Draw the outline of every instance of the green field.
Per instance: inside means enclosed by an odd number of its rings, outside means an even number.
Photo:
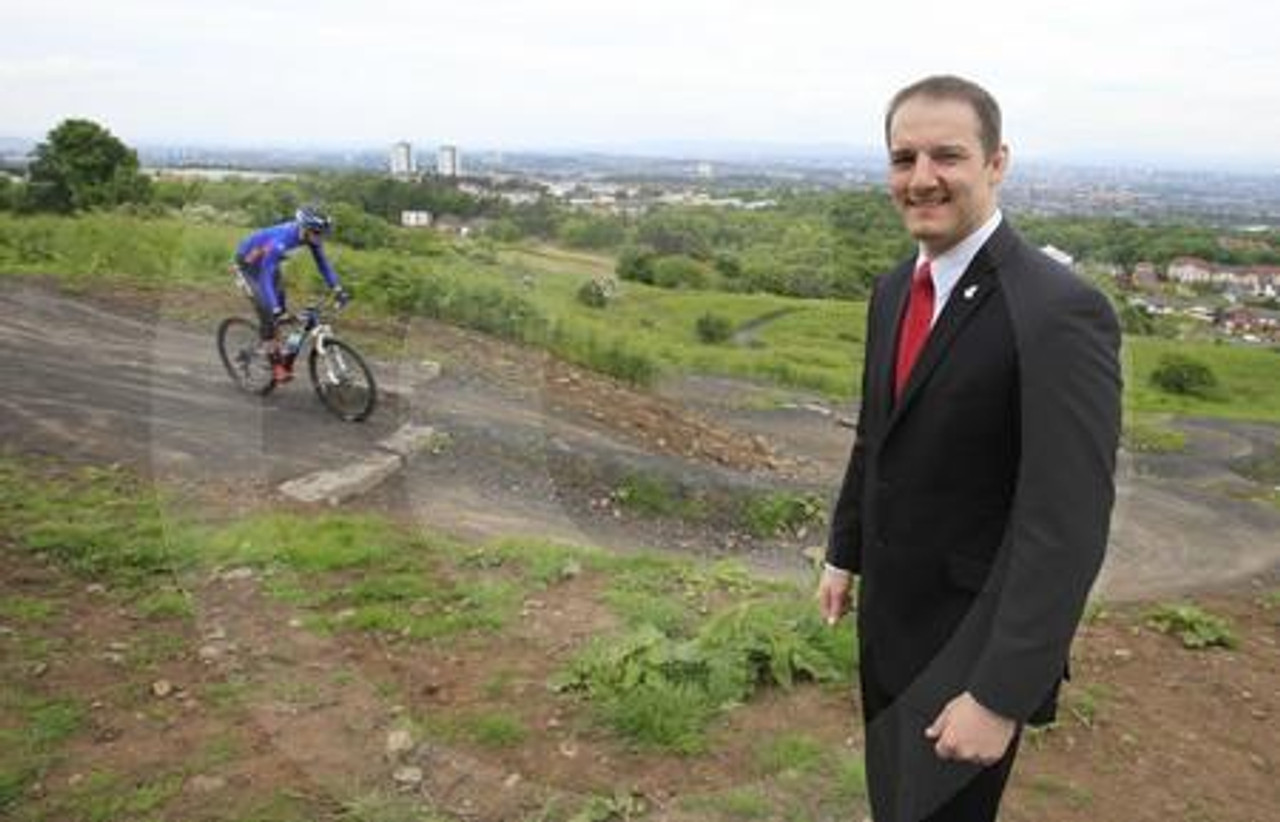
[[[618,284],[616,295],[604,308],[589,307],[577,299],[578,290],[590,280],[612,277],[613,258],[538,246],[495,246],[484,241],[447,242],[432,235],[398,233],[395,247],[370,252],[334,245],[330,255],[357,295],[361,317],[428,315],[551,351],[571,361],[640,384],[688,373],[736,376],[787,387],[810,390],[835,400],[851,399],[856,389],[865,323],[864,302],[657,288],[629,281]],[[0,216],[0,274],[49,274],[76,285],[129,283],[147,287],[178,287],[208,293],[227,293],[226,263],[241,228],[171,218],[148,219],[118,214],[94,214],[73,218]],[[1129,414],[1183,414],[1280,421],[1280,354],[1268,348],[1128,336],[1123,355],[1126,381],[1125,402]],[[1152,385],[1149,378],[1161,355],[1175,350],[1208,364],[1218,379],[1220,388],[1210,399],[1165,393]],[[725,319],[737,333],[725,342],[710,344],[698,340],[697,321],[707,313]],[[294,293],[317,282],[304,253],[291,263]]]

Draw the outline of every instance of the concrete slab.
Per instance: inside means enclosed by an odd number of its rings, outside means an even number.
[[[403,459],[399,454],[376,452],[359,461],[340,469],[319,471],[281,484],[278,489],[286,496],[305,503],[325,502],[336,505],[350,498],[367,492],[400,470],[403,465]]]
[[[433,426],[419,425],[407,423],[388,437],[381,440],[377,444],[379,448],[398,455],[406,459],[429,446],[436,434],[436,430]]]

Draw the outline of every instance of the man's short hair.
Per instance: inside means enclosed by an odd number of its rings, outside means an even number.
[[[1000,107],[992,95],[976,83],[953,75],[934,75],[915,82],[897,92],[890,102],[886,112],[884,125],[886,144],[889,140],[892,120],[898,108],[910,98],[921,96],[942,100],[957,100],[968,104],[977,115],[980,125],[979,136],[985,155],[989,158],[999,150],[1002,138],[1002,121]]]

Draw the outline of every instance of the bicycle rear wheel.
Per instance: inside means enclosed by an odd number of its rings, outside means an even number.
[[[352,347],[338,339],[330,338],[324,343],[323,353],[313,346],[309,356],[309,373],[318,398],[333,414],[346,421],[362,421],[372,413],[376,405],[377,389],[373,374],[360,355]]]
[[[258,395],[265,395],[275,387],[271,364],[264,353],[257,325],[243,318],[233,317],[222,320],[217,331],[217,343],[220,356],[228,374],[238,387],[247,392]]]

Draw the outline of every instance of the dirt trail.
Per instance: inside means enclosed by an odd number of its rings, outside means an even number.
[[[623,548],[650,546],[707,553],[734,553],[771,568],[803,571],[805,543],[821,542],[821,533],[784,541],[755,539],[721,520],[701,523],[638,517],[619,510],[610,496],[622,479],[637,473],[665,478],[681,487],[745,494],[787,489],[833,495],[852,441],[852,430],[838,423],[854,409],[832,407],[816,397],[719,378],[691,377],[669,382],[656,394],[640,393],[532,352],[439,324],[414,322],[401,329],[402,356],[374,360],[385,394],[381,409],[364,425],[343,424],[326,414],[302,379],[261,400],[240,394],[230,384],[218,363],[210,328],[165,319],[183,308],[181,295],[105,300],[67,295],[32,280],[6,279],[0,286],[0,376],[6,388],[0,399],[0,436],[26,450],[123,462],[165,484],[249,501],[274,499],[274,489],[285,480],[352,462],[404,423],[431,425],[441,434],[438,446],[410,461],[399,475],[359,501],[434,528],[478,536],[522,534]],[[1113,541],[1100,588],[1111,598],[1139,598],[1227,583],[1280,562],[1280,512],[1243,497],[1262,490],[1232,470],[1240,458],[1278,439],[1271,426],[1212,421],[1187,424],[1191,446],[1185,455],[1122,457]],[[427,383],[419,360],[424,349],[442,361],[444,375]]]

